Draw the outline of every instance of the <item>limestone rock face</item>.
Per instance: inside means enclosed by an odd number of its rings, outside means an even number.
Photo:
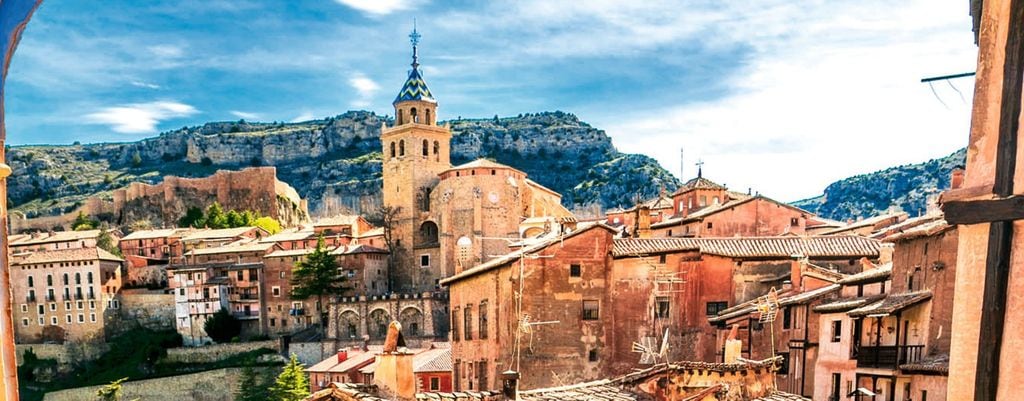
[[[362,212],[373,210],[380,204],[381,172],[380,124],[391,123],[390,118],[363,111],[351,111],[334,117],[297,123],[214,122],[195,127],[186,127],[136,142],[58,146],[27,146],[10,148],[6,158],[15,171],[8,181],[10,204],[14,211],[29,217],[66,213],[82,205],[89,196],[112,197],[113,190],[135,182],[158,184],[165,176],[206,177],[218,170],[235,170],[252,166],[276,166],[278,179],[291,185],[308,203],[312,215],[337,213],[343,210]],[[605,133],[565,112],[549,112],[502,118],[449,120],[452,130],[452,163],[459,164],[484,156],[526,172],[532,180],[563,194],[565,206],[596,205],[603,207],[628,206],[637,195],[648,198],[657,194],[661,185],[673,190],[680,182],[647,156],[619,154]]]

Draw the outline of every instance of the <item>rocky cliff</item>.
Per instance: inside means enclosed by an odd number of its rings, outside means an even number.
[[[276,166],[278,178],[294,187],[302,197],[309,200],[312,215],[331,213],[346,209],[365,212],[379,203],[381,181],[380,126],[389,120],[370,112],[354,111],[330,118],[300,123],[217,122],[165,132],[156,137],[135,142],[57,146],[22,146],[10,148],[6,156],[15,173],[8,181],[11,208],[27,216],[54,215],[72,211],[93,194],[112,199],[112,190],[134,182],[157,183],[165,176],[206,177],[221,169],[238,169],[250,166]],[[449,120],[453,133],[453,165],[484,156],[526,171],[533,180],[563,194],[563,202],[569,207],[597,204],[606,207],[628,205],[636,196],[647,197],[656,195],[660,187],[675,188],[680,182],[649,157],[618,153],[606,134],[566,112],[548,112],[504,118]]]

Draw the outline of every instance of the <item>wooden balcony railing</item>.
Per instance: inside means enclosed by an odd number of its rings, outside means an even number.
[[[902,346],[860,346],[856,353],[857,367],[872,368],[897,369],[899,365],[915,362],[920,359],[923,353],[924,345],[904,345]]]

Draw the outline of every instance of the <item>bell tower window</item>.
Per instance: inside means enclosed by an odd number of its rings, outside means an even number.
[[[434,123],[432,116],[431,110],[429,108],[425,110],[426,116],[426,124],[433,125]]]
[[[410,109],[410,112],[411,122],[415,123],[419,123],[419,117],[417,113],[417,109],[415,107]]]
[[[422,142],[422,156],[426,157],[427,156],[429,155],[429,145],[428,140],[424,139]]]
[[[400,125],[404,124],[404,110],[398,108],[396,125]]]
[[[399,156],[405,156],[405,145],[404,140],[400,140],[399,143]]]

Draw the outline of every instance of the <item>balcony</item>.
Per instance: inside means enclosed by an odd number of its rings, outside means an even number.
[[[232,314],[235,318],[242,320],[259,319],[259,312],[258,308],[257,310],[233,311]]]
[[[240,294],[232,294],[230,298],[234,301],[259,301],[259,294],[245,293]]]
[[[856,352],[857,368],[868,368],[897,369],[899,365],[915,362],[920,359],[924,350],[924,345],[906,345],[902,346],[886,346],[860,347]]]
[[[293,308],[289,310],[289,315],[294,316],[300,316],[305,315],[305,311],[304,308]]]

